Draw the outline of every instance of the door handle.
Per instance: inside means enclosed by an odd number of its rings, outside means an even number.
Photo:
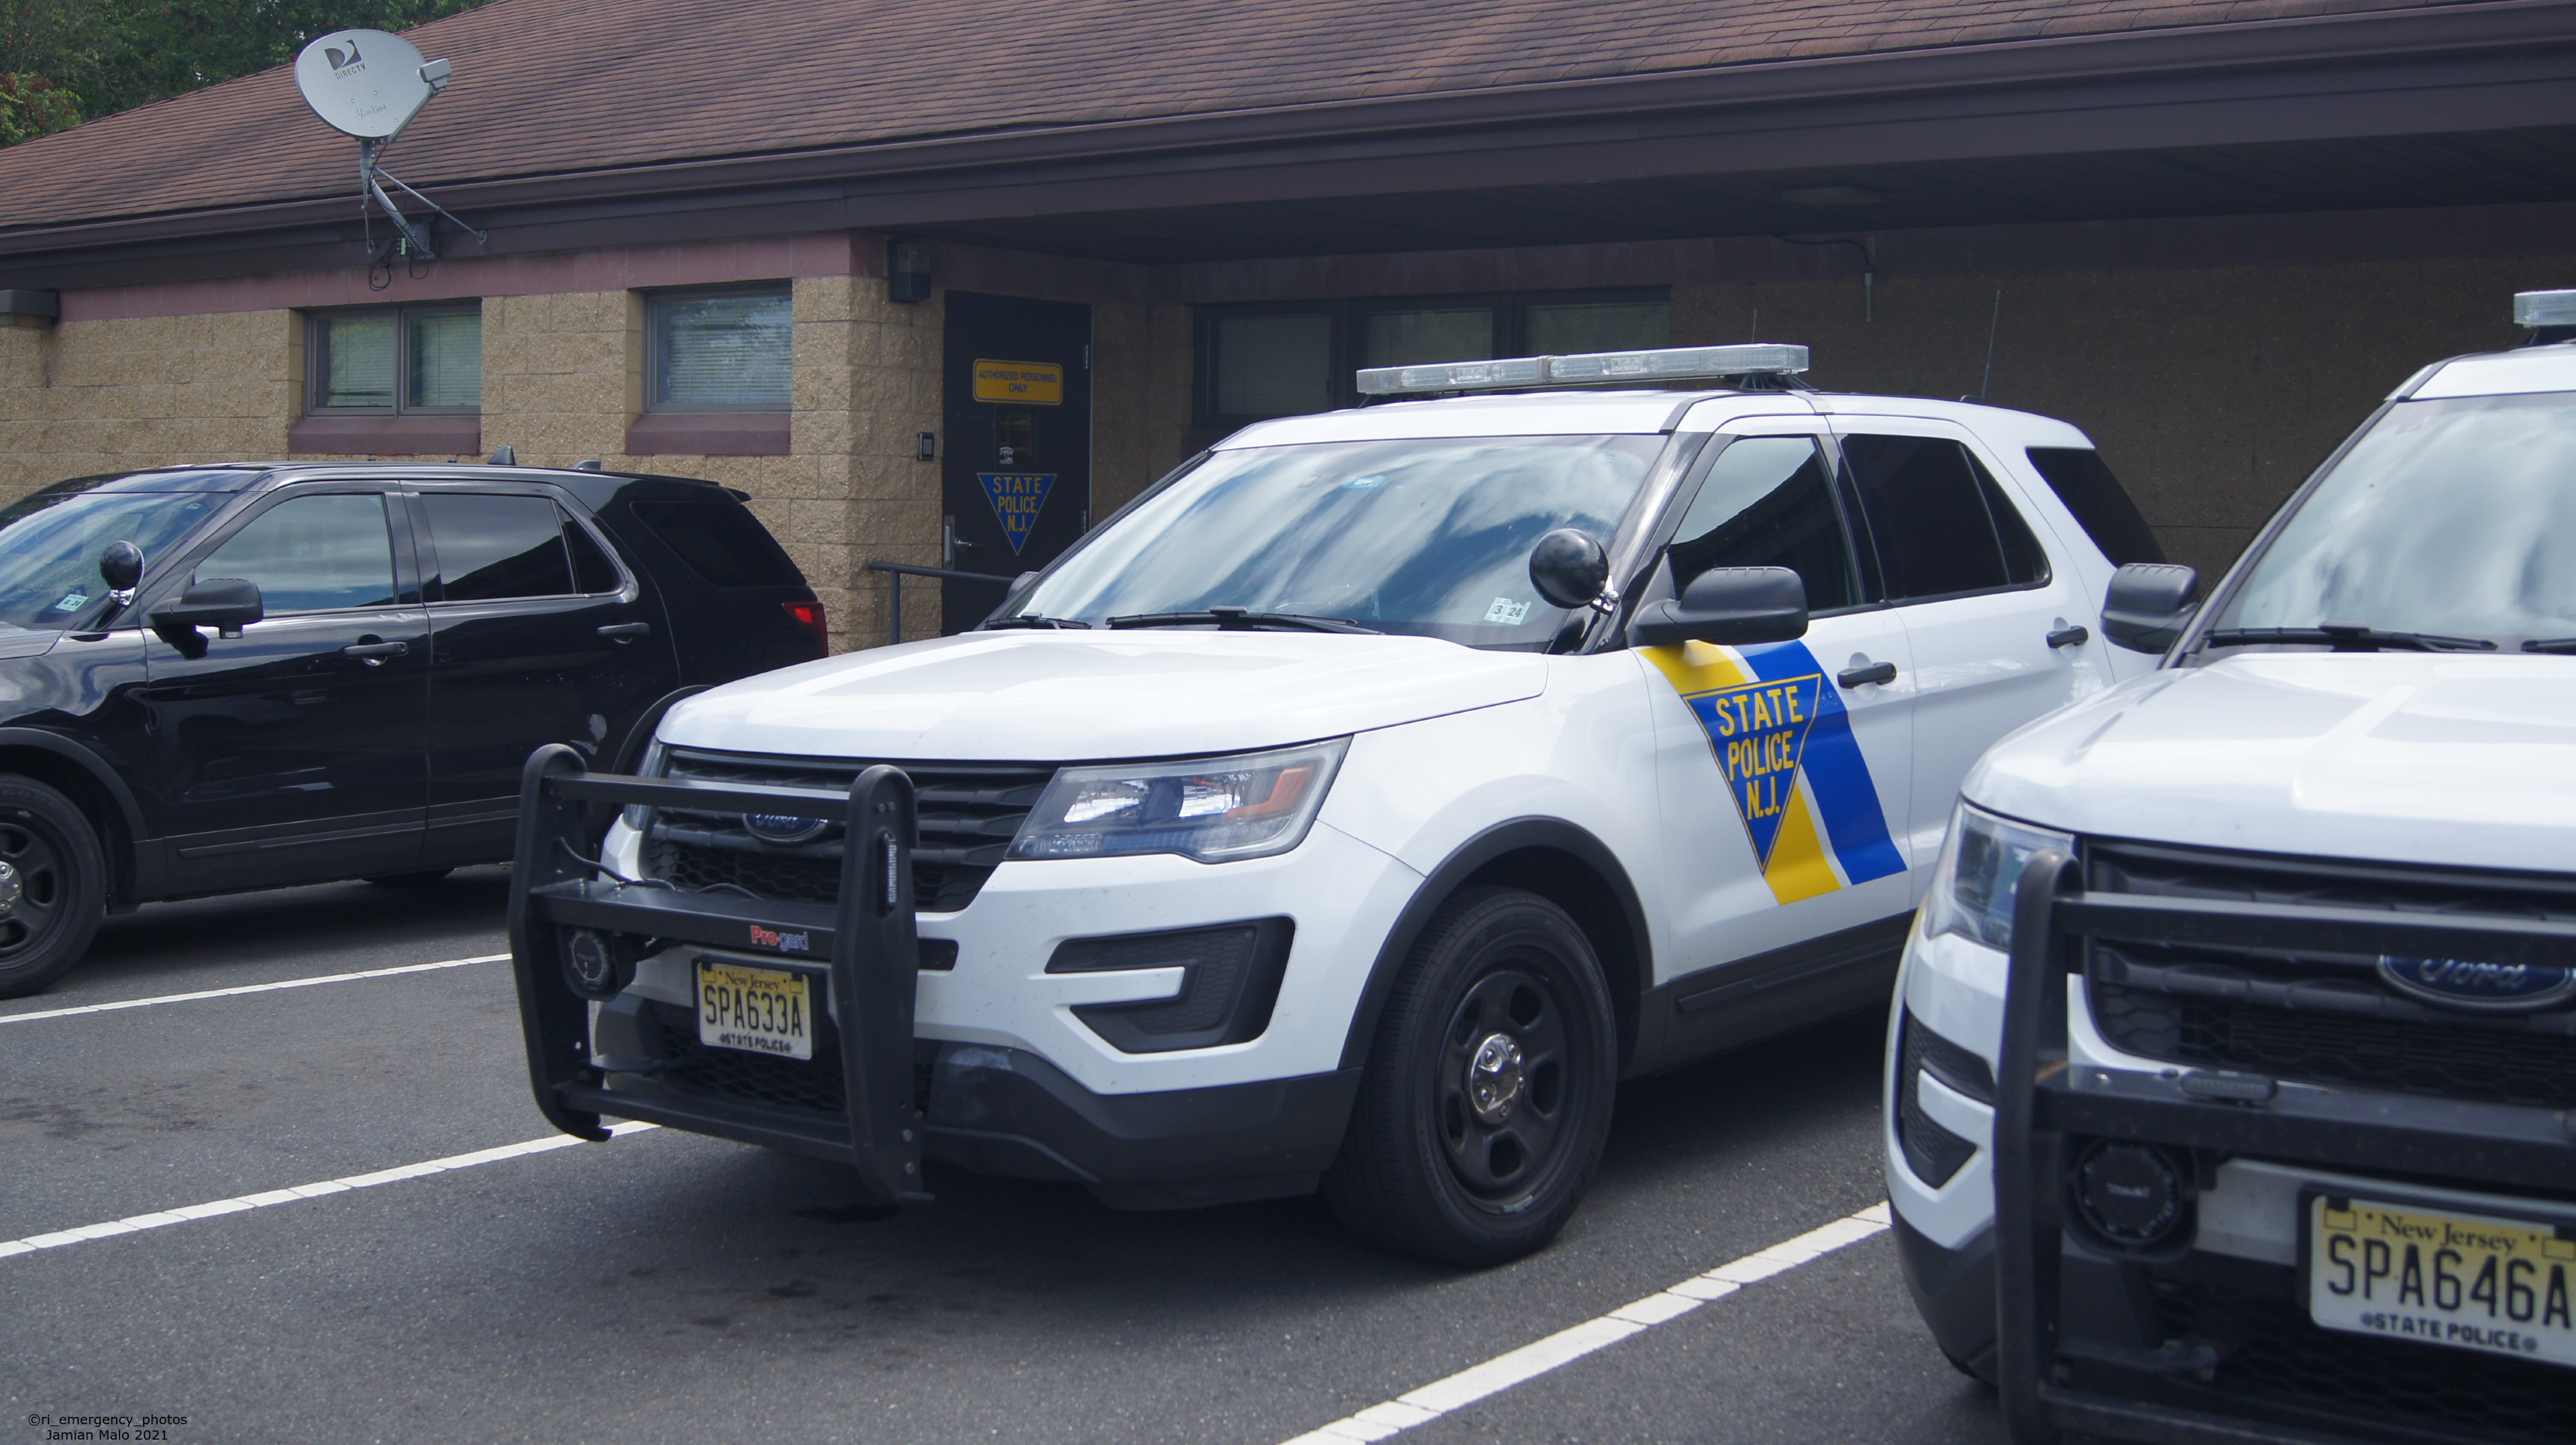
[[[374,639],[363,639],[358,643],[342,648],[342,655],[361,660],[367,667],[379,667],[384,659],[406,655],[409,649],[407,643],[399,641],[388,642]]]
[[[2047,633],[2045,638],[2048,648],[2055,649],[2067,646],[2082,645],[2089,641],[2089,631],[2085,627],[2078,625],[2058,628]]]
[[[649,623],[639,622],[602,625],[596,629],[597,635],[611,639],[621,644],[627,643],[638,637],[649,635],[651,628]]]
[[[1864,685],[1890,683],[1897,677],[1898,671],[1894,663],[1882,661],[1874,664],[1845,669],[1837,674],[1837,682],[1843,689],[1853,689]]]

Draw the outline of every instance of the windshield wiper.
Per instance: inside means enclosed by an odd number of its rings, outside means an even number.
[[[1170,626],[1213,625],[1222,631],[1245,630],[1294,630],[1349,634],[1382,635],[1378,631],[1345,619],[1333,619],[1293,614],[1253,612],[1241,607],[1219,606],[1200,611],[1113,616],[1106,621],[1112,630]]]
[[[2576,637],[2569,638],[2539,639],[2527,640],[2521,644],[2521,651],[2532,653],[2557,654],[2576,654]]]
[[[2269,644],[2324,645],[2340,652],[2373,652],[2383,650],[2446,651],[2495,651],[2496,643],[2491,640],[2402,631],[2386,631],[2354,624],[2321,624],[2315,627],[2223,629],[2211,631],[2203,640],[2205,646],[2226,647]]]
[[[1092,624],[1078,619],[1049,617],[1032,613],[986,621],[982,626],[984,630],[1011,628],[1063,629],[1089,629]]]

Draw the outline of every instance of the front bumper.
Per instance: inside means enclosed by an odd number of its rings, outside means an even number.
[[[2035,857],[2020,881],[1993,1122],[1997,1367],[2007,1424],[2016,1442],[2052,1440],[2060,1428],[2146,1441],[2401,1445],[2472,1441],[2524,1445],[2576,1436],[2576,1371],[2523,1359],[2324,1330],[2311,1320],[2296,1260],[2260,1200],[2297,1179],[2409,1180],[2385,1189],[2422,1191],[2437,1179],[2451,1195],[2541,1201],[2576,1199],[2576,1147],[2562,1111],[2288,1083],[2212,1070],[2107,1068],[2083,1059],[2084,1009],[2070,1005],[2070,974],[2094,940],[2281,950],[2317,957],[2488,958],[2559,966],[2576,960],[2576,926],[2511,918],[2413,915],[2289,904],[2082,893],[2072,858],[2050,850]],[[2090,1144],[2154,1145],[2173,1161],[2198,1218],[2179,1244],[2121,1245],[2079,1219],[2071,1167]]]

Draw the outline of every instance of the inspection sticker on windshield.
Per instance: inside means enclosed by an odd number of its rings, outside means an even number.
[[[1519,625],[1525,621],[1532,604],[1525,600],[1517,601],[1507,597],[1496,597],[1482,619],[1488,624]]]
[[[811,1004],[807,975],[796,972],[764,969],[701,957],[697,960],[698,1034],[703,1045],[798,1059],[812,1059]]]
[[[2323,1328],[2576,1366],[2576,1302],[2571,1302],[2571,1275],[2576,1275],[2576,1228],[2444,1211],[2436,1213],[2314,1193],[2308,1197],[2308,1305],[2313,1322]]]

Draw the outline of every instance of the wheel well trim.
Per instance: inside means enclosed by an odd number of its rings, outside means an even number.
[[[1588,830],[1558,817],[1522,817],[1498,823],[1462,843],[1424,877],[1383,940],[1351,1019],[1339,1065],[1345,1069],[1364,1067],[1386,1001],[1407,958],[1437,909],[1483,868],[1511,854],[1538,848],[1566,853],[1578,859],[1607,885],[1627,926],[1635,975],[1624,995],[1612,977],[1614,1011],[1618,1018],[1623,1065],[1649,1044],[1640,1037],[1653,976],[1651,935],[1640,895],[1615,853]]]
[[[44,752],[64,760],[94,783],[118,812],[112,821],[121,835],[123,858],[117,857],[119,837],[101,837],[101,851],[109,856],[111,871],[110,896],[119,891],[114,885],[121,883],[127,891],[137,889],[142,845],[146,838],[141,809],[129,786],[111,765],[92,750],[75,741],[39,728],[0,727],[0,749],[21,748]],[[8,771],[4,761],[0,761],[0,771]]]

